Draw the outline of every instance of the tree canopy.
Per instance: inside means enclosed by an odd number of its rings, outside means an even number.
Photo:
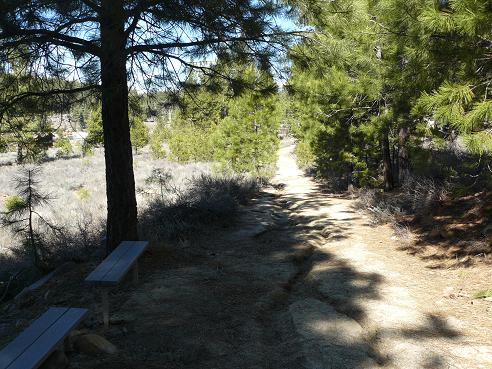
[[[481,154],[491,150],[488,126],[490,108],[488,88],[490,81],[490,26],[491,7],[487,1],[457,1],[445,2],[385,0],[336,0],[328,2],[320,1],[295,1],[301,21],[313,28],[310,36],[290,50],[292,72],[288,87],[293,99],[295,118],[293,125],[294,134],[299,138],[298,153],[302,160],[314,162],[318,173],[338,173],[346,183],[377,186],[381,183],[388,191],[396,184],[403,182],[411,164],[410,151],[421,148],[422,139],[449,139],[461,135],[471,151]]]

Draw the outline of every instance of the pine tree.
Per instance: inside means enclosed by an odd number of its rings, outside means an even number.
[[[145,124],[141,116],[136,116],[131,118],[130,123],[130,130],[131,142],[136,154],[138,153],[138,150],[144,147],[148,144],[150,139],[148,127]]]
[[[215,159],[220,163],[223,169],[231,169],[235,172],[242,173],[251,173],[259,177],[273,175],[275,166],[279,141],[277,136],[280,123],[280,112],[277,105],[276,95],[272,94],[265,95],[261,92],[248,90],[228,102],[228,114],[217,127],[214,134]],[[249,66],[244,73],[245,79],[249,80],[256,86],[266,87],[274,83],[269,76],[261,73],[253,67]]]
[[[89,118],[87,122],[87,136],[84,142],[83,147],[83,151],[87,152],[91,151],[93,147],[99,146],[104,143],[103,129],[102,118],[101,114],[102,110],[100,103],[90,112]]]
[[[290,54],[293,63],[290,87],[301,124],[294,124],[294,131],[300,140],[299,152],[314,159],[318,173],[333,172],[346,173],[347,180],[360,185],[380,183],[389,191],[397,178],[401,183],[409,173],[411,160],[409,147],[424,132],[418,128],[422,121],[416,115],[415,104],[421,95],[436,88],[445,80],[454,74],[461,74],[453,67],[463,41],[454,46],[443,35],[442,29],[450,29],[445,19],[436,22],[435,14],[443,13],[435,3],[416,0],[370,0],[301,1],[295,3],[303,21],[315,29],[309,38],[291,49]],[[430,24],[441,29],[437,34],[429,33]]]
[[[492,114],[492,99],[489,87],[492,82],[492,69],[489,58],[492,35],[492,30],[489,23],[492,18],[492,8],[489,1],[483,0],[465,0],[449,2],[446,7],[429,6],[422,21],[426,37],[431,38],[438,38],[447,42],[446,53],[438,49],[433,50],[433,55],[437,64],[442,65],[451,59],[453,67],[439,87],[428,93],[423,94],[414,108],[415,115],[424,114],[430,114],[437,124],[445,130],[454,130],[462,135],[471,151],[481,155],[492,152],[492,133],[490,129],[490,122]]]
[[[3,225],[11,228],[15,233],[20,235],[24,238],[26,248],[31,256],[34,265],[39,268],[43,268],[43,248],[39,232],[35,226],[35,220],[37,219],[39,223],[49,226],[49,229],[58,230],[45,220],[37,211],[39,207],[48,203],[50,198],[49,195],[44,193],[39,190],[39,178],[40,168],[28,168],[22,170],[21,174],[14,178],[18,194],[9,198],[6,204],[6,211],[1,214],[1,221]]]
[[[0,0],[0,60],[10,60],[18,49],[25,48],[19,57],[28,60],[30,68],[61,83],[48,86],[40,91],[27,91],[0,102],[0,114],[29,97],[68,96],[89,91],[99,91],[101,98],[106,170],[108,252],[124,240],[138,239],[137,224],[137,211],[128,108],[129,84],[142,80],[146,88],[154,83],[167,88],[179,85],[188,69],[204,70],[213,75],[214,69],[205,67],[194,61],[222,54],[226,50],[237,49],[243,58],[252,57],[265,67],[272,54],[272,45],[281,45],[286,36],[275,23],[276,15],[280,14],[281,4],[275,1],[185,1],[79,0],[75,1],[57,0]],[[80,75],[79,85],[68,85],[64,81]]]
[[[301,15],[305,22],[316,28],[310,37],[290,50],[290,57],[293,61],[292,76],[289,82],[288,89],[292,95],[297,118],[292,130],[299,140],[298,153],[314,159],[317,172],[322,175],[339,176],[338,184],[353,182],[360,184],[372,183],[382,157],[380,148],[384,130],[381,119],[375,119],[383,115],[387,115],[388,107],[385,100],[382,80],[383,66],[377,51],[379,45],[374,37],[375,29],[366,1],[343,1],[323,2],[299,3]]]

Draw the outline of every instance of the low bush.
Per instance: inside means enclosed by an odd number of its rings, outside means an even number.
[[[252,178],[241,176],[231,176],[203,174],[190,180],[185,190],[178,190],[175,196],[166,198],[156,196],[142,213],[140,219],[141,233],[143,237],[162,241],[167,240],[188,238],[192,234],[199,234],[211,225],[224,225],[232,223],[240,205],[245,204],[258,190],[258,183]]]
[[[370,212],[375,223],[391,223],[395,222],[395,215],[402,214],[423,214],[437,201],[445,199],[448,195],[448,186],[444,183],[431,178],[410,176],[403,184],[399,192],[389,194],[376,189],[360,189],[356,190],[357,202],[357,207]]]
[[[475,299],[488,298],[491,298],[492,296],[492,288],[484,290],[477,292],[473,295],[474,300]]]

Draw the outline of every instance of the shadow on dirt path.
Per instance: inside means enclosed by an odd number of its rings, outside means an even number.
[[[398,251],[398,246],[391,241],[391,234],[383,227],[374,227],[365,215],[353,211],[353,200],[328,194],[320,186],[300,172],[296,165],[292,146],[283,148],[279,160],[279,172],[276,178],[278,184],[283,182],[281,201],[288,205],[293,221],[304,229],[303,236],[317,240],[309,262],[309,269],[298,282],[291,297],[290,310],[297,331],[307,342],[302,345],[305,356],[305,367],[314,368],[366,368],[378,366],[397,368],[483,368],[492,367],[491,325],[484,327],[470,319],[459,319],[442,312],[436,302],[441,302],[439,287],[447,285],[442,275],[429,273],[423,264],[406,254]],[[477,334],[477,328],[483,328],[488,334]]]
[[[290,145],[281,149],[278,173],[273,187],[267,189],[248,206],[242,209],[239,224],[229,228],[214,228],[204,237],[185,245],[155,245],[142,262],[140,285],[133,287],[125,285],[111,292],[112,324],[107,332],[95,327],[120,349],[114,356],[94,356],[74,355],[71,366],[75,368],[225,368],[332,369],[375,368],[492,368],[492,349],[489,342],[475,335],[470,322],[440,313],[435,284],[443,282],[408,255],[390,246],[390,232],[385,228],[375,228],[364,215],[351,210],[351,200],[327,194],[297,168]]]

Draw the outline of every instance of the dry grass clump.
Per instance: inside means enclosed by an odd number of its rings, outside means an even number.
[[[412,176],[405,181],[398,192],[388,194],[376,189],[358,189],[356,193],[357,199],[357,208],[369,211],[372,215],[373,222],[378,224],[387,223],[394,223],[397,215],[414,214],[418,215],[427,212],[430,207],[438,201],[444,200],[448,195],[449,191],[445,184],[431,178]]]
[[[258,183],[253,178],[236,175],[211,175],[203,174],[189,180],[185,189],[177,192],[174,196],[163,200],[159,197],[155,197],[141,215],[140,220],[141,234],[148,239],[160,240],[185,239],[192,235],[200,234],[212,225],[224,225],[229,224],[237,213],[239,205],[244,204],[258,191]]]

